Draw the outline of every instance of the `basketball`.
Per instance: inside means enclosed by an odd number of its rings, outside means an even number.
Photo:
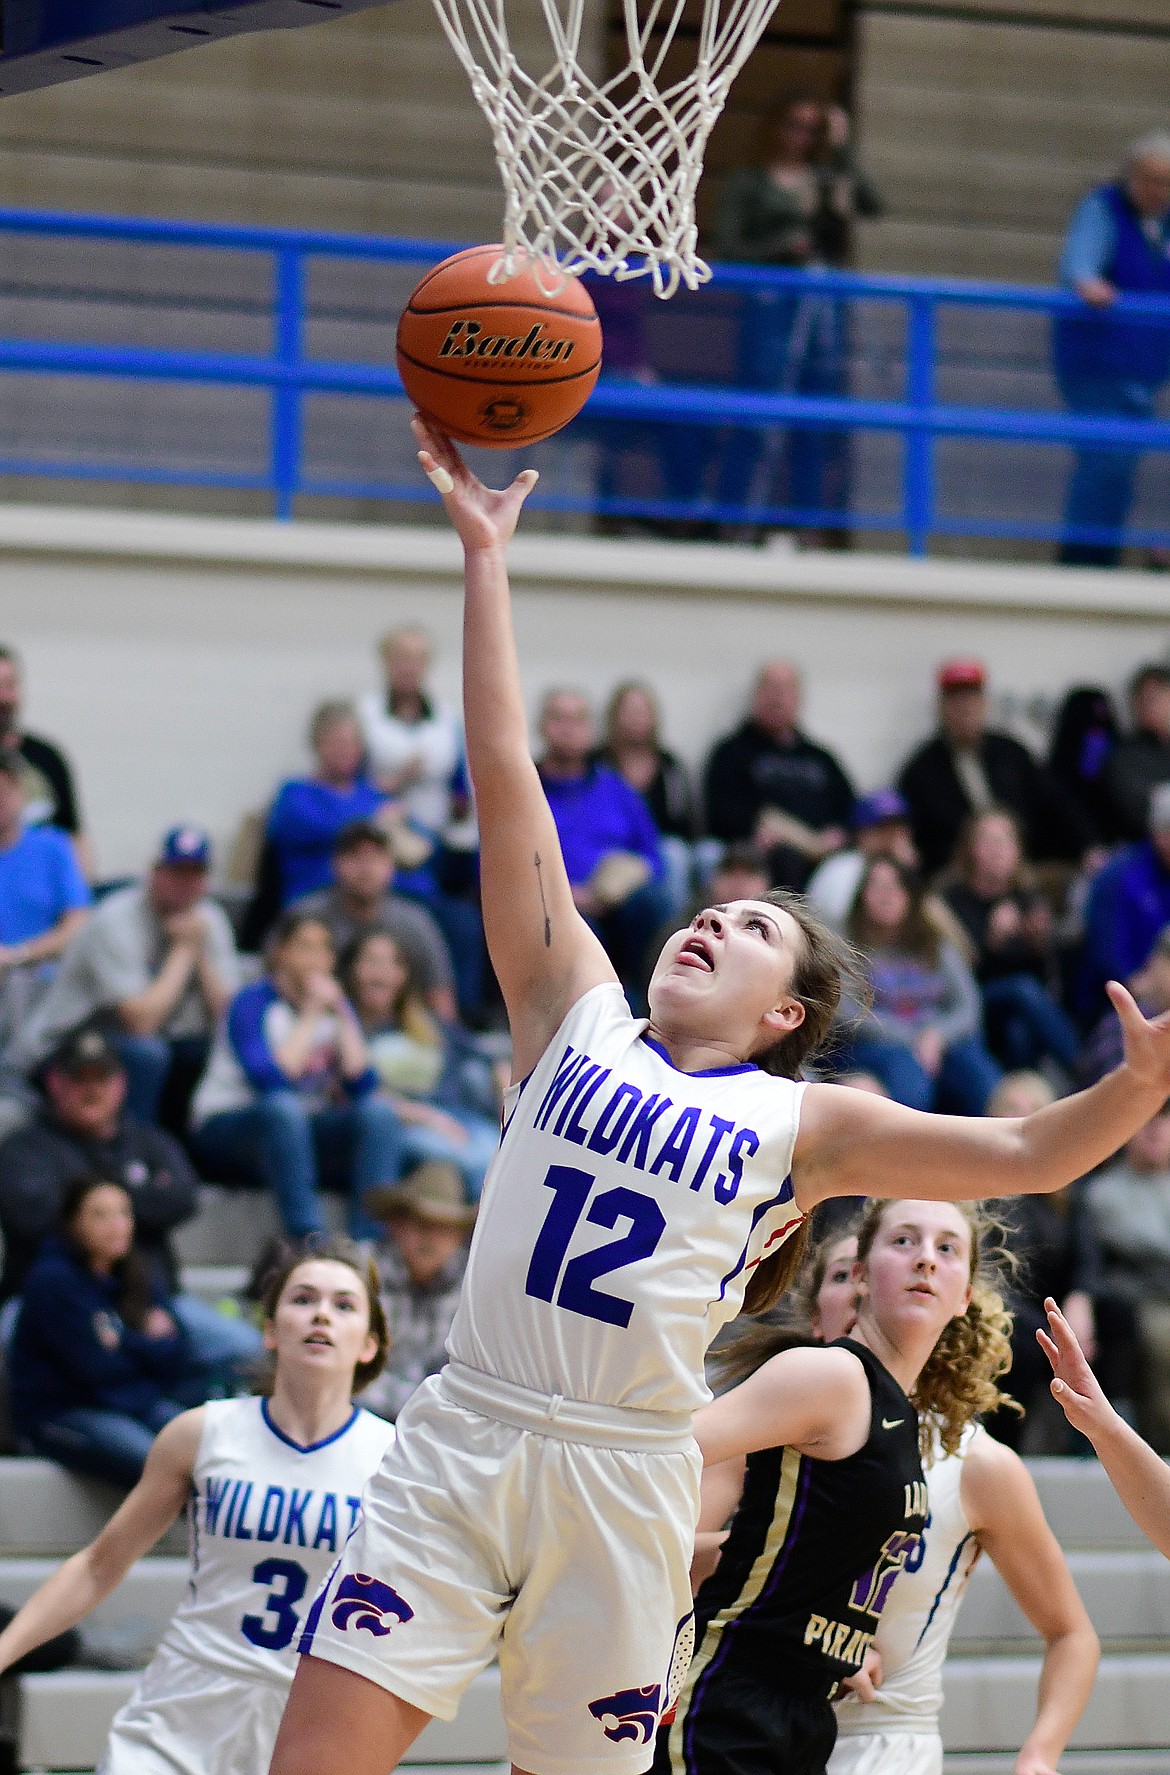
[[[504,248],[485,244],[455,253],[428,272],[415,287],[398,322],[397,363],[407,394],[422,413],[444,432],[461,442],[498,447],[534,444],[555,435],[578,413],[595,385],[601,364],[601,329],[592,301],[578,279],[571,278],[553,295],[543,290],[530,264],[521,264],[514,276],[493,285],[487,279]]]

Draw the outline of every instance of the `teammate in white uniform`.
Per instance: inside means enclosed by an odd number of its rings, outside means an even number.
[[[386,1334],[374,1277],[356,1248],[337,1240],[289,1266],[270,1284],[265,1342],[276,1358],[272,1397],[223,1400],[183,1414],[160,1432],[141,1479],[96,1541],[69,1560],[35,1593],[0,1637],[0,1670],[81,1618],[102,1600],[188,1505],[191,1552],[190,1588],[133,1696],[114,1718],[101,1775],[261,1775],[267,1766],[294,1670],[295,1642],[308,1607],[359,1517],[361,1490],[395,1435],[393,1426],[352,1405],[351,1392],[375,1377],[385,1356]]]
[[[1099,1659],[1097,1639],[1060,1548],[1043,1515],[1036,1489],[1021,1459],[975,1424],[968,1424],[955,1454],[937,1453],[925,1469],[929,1515],[920,1558],[906,1563],[894,1584],[876,1631],[875,1646],[880,1662],[880,1684],[875,1689],[867,1674],[851,1680],[855,1693],[838,1704],[838,1735],[827,1775],[942,1775],[943,1751],[939,1728],[944,1662],[962,1597],[981,1552],[987,1552],[1018,1604],[1045,1643],[1035,1723],[1015,1762],[1015,1775],[1052,1775],[1091,1691]],[[850,1331],[855,1315],[854,1289],[842,1283],[857,1253],[855,1236],[832,1243],[812,1305],[815,1334],[828,1343]]]
[[[786,1280],[784,1243],[819,1199],[837,1194],[956,1198],[1058,1188],[1112,1151],[1170,1094],[1170,1023],[1147,1023],[1122,988],[1115,994],[1128,1045],[1124,1067],[1090,1091],[1018,1122],[931,1117],[840,1086],[797,1084],[801,1065],[830,1027],[840,994],[843,952],[798,900],[778,894],[709,909],[667,943],[649,984],[650,1026],[631,1017],[605,951],[576,906],[533,758],[511,625],[505,549],[535,475],[528,470],[502,493],[481,486],[449,443],[416,422],[422,468],[439,484],[465,553],[464,701],[468,756],[479,816],[484,927],[510,1020],[515,1070],[501,1146],[487,1177],[448,1369],[424,1383],[400,1417],[398,1441],[365,1493],[363,1521],[305,1625],[302,1659],[276,1748],[273,1775],[386,1775],[432,1715],[451,1718],[470,1679],[498,1653],[513,1764],[531,1775],[639,1775],[688,1651],[688,1565],[698,1505],[698,1462],[689,1421],[705,1394],[701,1354],[724,1320],[774,1299]],[[363,1586],[372,1604],[363,1616],[352,1605]]]

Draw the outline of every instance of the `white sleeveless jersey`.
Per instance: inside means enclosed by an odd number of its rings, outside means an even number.
[[[300,1448],[271,1423],[265,1400],[247,1398],[207,1403],[189,1510],[191,1567],[188,1595],[178,1609],[159,1649],[247,1679],[263,1678],[287,1686],[295,1670],[295,1639],[315,1593],[328,1575],[358,1519],[363,1489],[395,1435],[394,1426],[356,1407],[349,1424],[319,1444]]]
[[[986,1434],[975,1426],[966,1428],[957,1454],[936,1459],[926,1471],[929,1509],[921,1562],[916,1568],[904,1567],[892,1588],[874,1640],[883,1660],[883,1680],[875,1703],[862,1704],[846,1701],[838,1707],[839,1736],[897,1731],[936,1732],[943,1697],[942,1670],[958,1609],[981,1549],[961,1506],[961,1484],[964,1461],[976,1436]]]
[[[800,1224],[790,1172],[803,1085],[768,1075],[750,1063],[691,1075],[677,1070],[630,1013],[618,984],[595,987],[574,1005],[531,1075],[506,1094],[502,1142],[486,1178],[463,1291],[447,1347],[454,1361],[543,1394],[662,1413],[690,1413],[710,1397],[703,1376],[703,1357],[717,1330],[739,1312],[751,1271]]]

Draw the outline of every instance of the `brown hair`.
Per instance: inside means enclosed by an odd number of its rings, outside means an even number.
[[[377,1348],[373,1357],[355,1367],[352,1391],[359,1392],[369,1385],[382,1371],[390,1345],[389,1329],[380,1297],[377,1272],[373,1262],[357,1242],[343,1237],[329,1237],[316,1240],[310,1239],[298,1246],[283,1251],[261,1282],[259,1293],[266,1323],[272,1321],[284,1289],[299,1267],[311,1261],[337,1262],[352,1270],[363,1286],[368,1308],[370,1333],[375,1337]],[[275,1361],[270,1361],[257,1389],[266,1394],[271,1392],[275,1376]]]
[[[975,836],[982,823],[991,818],[1006,821],[1014,833],[1019,854],[1019,862],[1013,887],[1019,891],[1035,891],[1034,876],[1027,859],[1024,830],[1018,816],[1011,809],[998,805],[993,805],[967,816],[960,829],[951,866],[946,873],[946,881],[970,881],[973,869],[973,852]]]
[[[972,1295],[965,1313],[951,1320],[945,1327],[909,1395],[920,1416],[920,1444],[924,1461],[936,1454],[936,1441],[943,1454],[957,1453],[964,1429],[979,1417],[1005,1405],[1018,1411],[1020,1407],[995,1384],[1011,1368],[1011,1316],[1000,1293],[1012,1266],[1002,1225],[976,1202],[953,1203],[971,1230],[970,1278]],[[865,1263],[887,1212],[898,1202],[873,1198],[864,1209],[858,1230],[858,1263]]]
[[[849,980],[852,993],[863,1005],[870,996],[861,960],[852,947],[817,916],[802,896],[778,887],[763,895],[763,902],[787,911],[801,931],[790,984],[791,994],[805,1007],[803,1022],[751,1057],[762,1071],[781,1078],[798,1079],[805,1064],[827,1043],[841,1000],[844,981]],[[807,1218],[776,1252],[758,1264],[746,1289],[743,1311],[753,1316],[767,1311],[785,1294],[805,1260],[809,1242]]]
[[[116,1303],[118,1313],[128,1327],[136,1331],[142,1331],[148,1313],[155,1302],[148,1262],[135,1240],[127,1254],[113,1265],[110,1273],[118,1288]],[[124,1185],[117,1180],[87,1173],[75,1179],[63,1191],[58,1212],[58,1223],[64,1238],[83,1264],[88,1267],[89,1257],[76,1235],[74,1225],[82,1207],[90,1195],[100,1189],[111,1188],[123,1195],[133,1211],[133,1198]]]
[[[376,927],[354,938],[344,950],[338,964],[337,973],[349,1000],[357,1010],[356,983],[356,969],[366,948],[377,939],[390,942],[403,968],[404,977],[392,1007],[392,1016],[399,1028],[414,1041],[434,1048],[441,1044],[442,1036],[438,1025],[427,1005],[408,956],[391,931],[384,927]]]
[[[856,1222],[844,1222],[828,1233],[810,1241],[806,1221],[801,1229],[804,1235],[800,1245],[801,1265],[781,1313],[746,1327],[725,1350],[717,1353],[714,1364],[720,1387],[727,1387],[745,1379],[773,1356],[788,1348],[815,1341],[813,1322],[817,1300],[829,1266],[832,1252],[845,1240],[857,1236]]]
[[[651,742],[656,749],[660,746],[660,735],[661,711],[657,696],[648,684],[641,680],[633,679],[623,681],[613,691],[606,706],[604,720],[604,745],[612,751],[615,743],[614,730],[618,710],[625,697],[634,691],[642,694],[650,703],[654,716],[654,721]]]
[[[754,1063],[773,1076],[798,1080],[803,1067],[828,1040],[841,1000],[844,982],[848,981],[854,995],[864,1002],[869,998],[863,961],[853,948],[820,919],[803,897],[784,888],[769,889],[762,902],[785,910],[799,927],[801,939],[796,951],[789,992],[804,1006],[804,1020],[767,1048],[752,1055]]]
[[[867,920],[864,907],[865,894],[873,874],[879,868],[889,869],[894,873],[909,898],[909,908],[895,939],[898,950],[936,966],[939,958],[940,933],[930,914],[924,883],[918,873],[890,857],[879,854],[869,860],[859,881],[846,923],[847,936],[862,950],[881,947],[889,939],[884,935],[877,940]]]

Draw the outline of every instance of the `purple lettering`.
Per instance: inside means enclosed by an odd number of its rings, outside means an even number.
[[[733,1132],[735,1123],[713,1114],[710,1118],[713,1131],[704,1154],[689,1187],[694,1191],[698,1191],[705,1180],[718,1148],[724,1136]]]
[[[657,1174],[664,1169],[668,1170],[674,1183],[679,1183],[701,1116],[701,1111],[696,1107],[688,1107],[682,1111],[649,1169],[651,1174]]]
[[[645,1169],[647,1160],[649,1140],[656,1121],[672,1106],[672,1100],[667,1097],[658,1098],[655,1092],[643,1102],[634,1118],[617,1154],[617,1162],[628,1162],[635,1148],[638,1152],[632,1161],[638,1169]]]
[[[640,1089],[624,1081],[613,1094],[598,1119],[588,1143],[588,1150],[607,1156],[618,1143],[631,1116],[643,1097]]]
[[[590,1083],[583,1093],[577,1097],[571,1116],[565,1127],[564,1138],[576,1144],[585,1145],[589,1130],[582,1125],[581,1116],[591,1100],[610,1076],[612,1069],[604,1068]]]

